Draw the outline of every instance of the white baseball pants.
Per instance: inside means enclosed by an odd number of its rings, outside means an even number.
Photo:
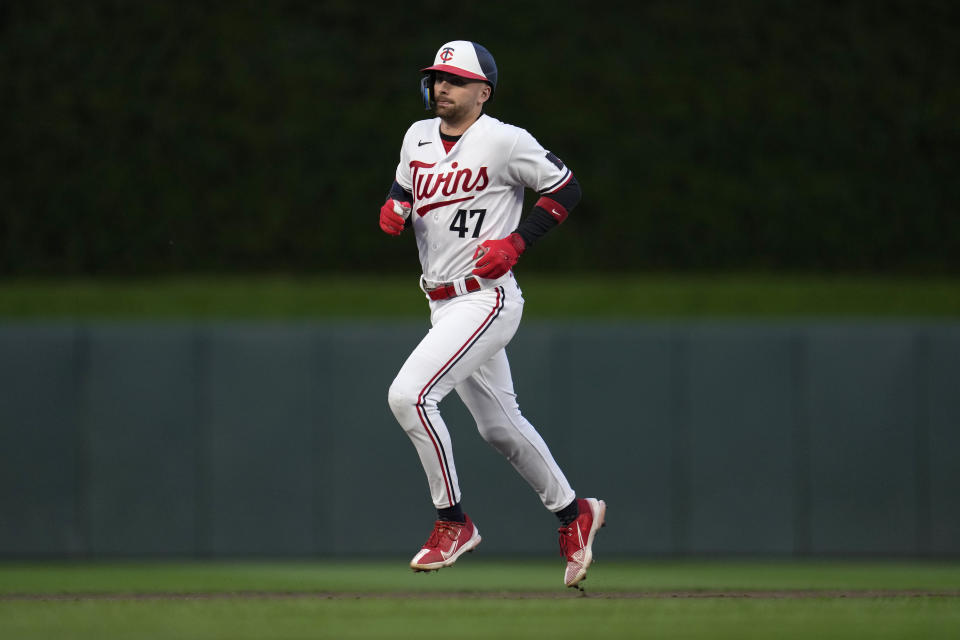
[[[426,473],[433,502],[438,509],[452,506],[461,500],[450,434],[439,412],[438,403],[454,388],[472,415],[482,437],[506,458],[538,494],[548,510],[557,512],[575,499],[575,494],[542,438],[521,413],[517,401],[505,348],[519,327],[524,303],[522,293],[514,278],[506,277],[495,287],[444,300],[430,302],[432,327],[405,362],[389,389],[388,400],[395,417],[412,440]]]

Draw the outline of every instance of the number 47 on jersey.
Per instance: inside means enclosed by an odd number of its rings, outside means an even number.
[[[458,233],[460,238],[466,237],[471,231],[469,224],[475,223],[473,227],[471,237],[478,238],[483,222],[486,211],[486,209],[473,209],[469,210],[463,209],[458,209],[450,225],[450,230]]]

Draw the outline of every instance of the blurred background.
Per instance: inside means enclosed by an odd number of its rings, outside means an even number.
[[[420,73],[445,41],[468,38],[487,46],[498,62],[500,84],[487,113],[528,130],[575,171],[585,199],[564,225],[525,256],[516,271],[539,315],[524,325],[510,349],[520,401],[581,494],[606,498],[612,511],[602,542],[614,553],[650,555],[730,554],[943,556],[960,554],[960,188],[955,177],[960,156],[960,9],[947,1],[827,2],[450,3],[422,0],[384,6],[350,2],[11,1],[0,10],[0,557],[405,555],[418,548],[433,516],[419,462],[386,406],[386,387],[427,326],[414,243],[380,234],[375,217],[394,175],[402,136],[412,121],[427,117],[417,93]],[[442,405],[453,428],[466,506],[485,530],[485,549],[502,553],[553,553],[554,520],[505,462],[483,444],[458,399]],[[396,291],[417,305],[415,314],[396,315]],[[874,292],[866,307],[846,304],[866,290]],[[204,306],[231,291],[227,306]],[[78,304],[93,287],[96,303]]]
[[[591,3],[476,3],[412,2],[378,7],[349,2],[4,2],[0,69],[3,85],[3,249],[0,271],[7,274],[149,274],[204,270],[379,271],[400,264],[417,267],[407,245],[381,242],[368,213],[390,186],[406,126],[426,116],[418,96],[419,71],[448,39],[474,39],[492,50],[501,70],[497,95],[487,112],[527,129],[575,170],[586,194],[577,215],[537,258],[535,268],[568,270],[711,269],[810,269],[950,273],[960,270],[959,182],[953,180],[959,143],[957,11],[951,2],[691,2]]]

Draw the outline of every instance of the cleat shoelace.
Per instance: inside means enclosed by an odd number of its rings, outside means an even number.
[[[429,548],[435,548],[440,546],[441,535],[451,540],[456,540],[464,524],[458,523],[453,523],[441,521],[437,521],[433,530],[425,546]]]

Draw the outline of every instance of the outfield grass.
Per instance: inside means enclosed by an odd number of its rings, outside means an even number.
[[[558,587],[562,573],[561,558],[510,560],[469,556],[453,570],[427,574],[414,574],[399,560],[333,560],[322,562],[120,562],[25,564],[11,562],[0,564],[0,594],[23,593],[43,594],[177,592],[201,593],[239,591],[308,592],[330,591],[383,593],[423,591],[434,592],[544,592],[575,593]],[[598,559],[586,583],[591,593],[653,591],[782,590],[960,590],[960,563],[889,561],[885,562],[841,561],[778,562],[768,561],[640,561],[631,558]]]
[[[527,318],[586,318],[813,317],[960,318],[960,278],[914,278],[778,276],[731,274],[712,275],[518,276],[527,301]],[[231,319],[424,318],[427,302],[417,288],[416,275],[384,277],[339,276],[293,277],[265,276],[209,278],[48,280],[0,279],[0,318],[17,319],[52,318],[118,318],[122,319],[187,318]]]
[[[437,574],[414,575],[400,561],[260,562],[234,563],[88,563],[0,564],[0,638],[41,638],[422,638],[426,637],[509,638],[957,638],[960,625],[960,563],[908,562],[728,562],[601,560],[591,570],[585,596],[560,586],[562,570],[557,560],[498,560],[477,556]]]
[[[16,611],[10,615],[11,603],[0,603],[0,629],[6,638],[22,640],[101,640],[109,638],[263,640],[267,639],[348,638],[414,639],[435,638],[499,639],[518,638],[649,638],[735,640],[747,638],[780,639],[840,638],[933,640],[957,638],[960,616],[955,600],[898,598],[870,600],[644,600],[446,600],[442,601],[381,599],[331,600],[302,598],[281,600],[230,601],[34,602],[16,603]]]

